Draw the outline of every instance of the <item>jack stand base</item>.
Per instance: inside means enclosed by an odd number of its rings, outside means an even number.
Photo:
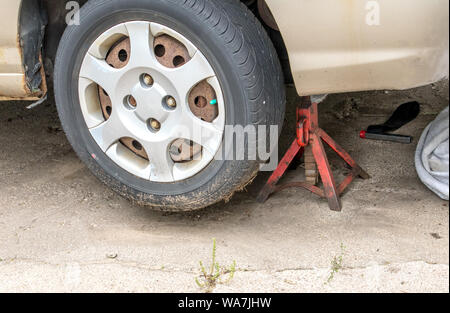
[[[330,209],[334,211],[342,211],[342,206],[340,197],[345,190],[355,178],[369,179],[370,177],[353,159],[344,149],[340,146],[324,131],[318,126],[318,103],[311,103],[311,97],[301,97],[301,101],[297,109],[297,137],[294,141],[277,168],[269,179],[257,198],[258,202],[264,202],[275,192],[288,188],[297,187],[304,188],[328,200]],[[311,149],[324,187],[325,188],[321,189],[313,184],[305,182],[296,182],[278,186],[276,185],[285,173],[289,166],[296,156],[300,157],[305,153],[305,149]],[[324,142],[329,146],[352,168],[352,172],[347,176],[339,186],[337,185],[329,163],[323,143]]]

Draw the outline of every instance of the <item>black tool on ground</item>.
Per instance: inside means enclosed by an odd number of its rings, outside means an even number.
[[[386,123],[379,125],[372,125],[368,127],[367,131],[361,131],[360,136],[363,139],[381,140],[409,144],[413,142],[413,137],[409,136],[392,134],[389,133],[399,129],[417,118],[420,113],[420,104],[416,101],[403,104],[398,108]]]

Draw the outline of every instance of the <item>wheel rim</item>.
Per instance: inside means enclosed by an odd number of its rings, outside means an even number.
[[[93,138],[103,152],[120,167],[138,177],[155,182],[166,183],[181,181],[196,175],[204,169],[213,160],[221,145],[225,126],[225,109],[222,90],[215,72],[201,51],[182,35],[171,29],[159,24],[141,21],[123,23],[111,28],[98,37],[88,50],[82,64],[79,76],[79,94],[81,109],[88,128]]]

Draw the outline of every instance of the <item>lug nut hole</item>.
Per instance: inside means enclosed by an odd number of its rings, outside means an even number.
[[[177,103],[174,97],[170,96],[167,96],[163,98],[163,104],[162,102],[163,107],[167,109],[168,110],[172,110],[176,109],[177,105]]]
[[[149,74],[143,73],[140,78],[141,84],[145,87],[152,87],[154,83],[154,81],[153,77]]]
[[[127,109],[132,110],[136,109],[137,103],[134,97],[130,95],[129,95],[125,97],[124,101],[124,105]]]
[[[148,128],[153,132],[158,132],[161,128],[161,123],[155,119],[149,119],[147,123],[148,123]]]

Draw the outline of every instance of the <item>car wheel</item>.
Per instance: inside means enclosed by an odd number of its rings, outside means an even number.
[[[215,157],[222,153],[226,125],[282,125],[285,99],[281,68],[273,46],[259,22],[245,6],[236,0],[201,0],[193,1],[171,0],[90,0],[80,10],[80,25],[68,26],[61,40],[55,65],[54,86],[57,107],[64,130],[77,155],[101,181],[126,198],[160,210],[183,211],[203,208],[224,199],[229,199],[235,191],[240,190],[254,178],[259,168],[258,160],[229,160]]]

